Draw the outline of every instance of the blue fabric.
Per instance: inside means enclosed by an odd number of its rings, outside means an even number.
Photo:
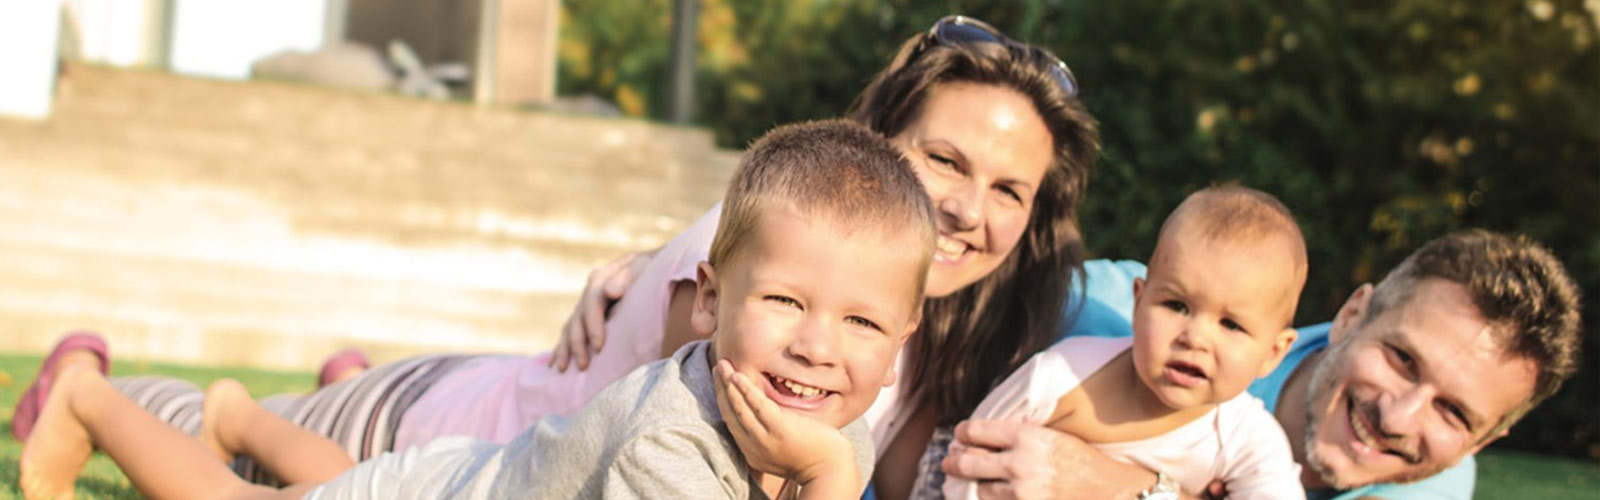
[[[1298,337],[1283,361],[1269,374],[1256,380],[1247,388],[1247,392],[1264,402],[1266,409],[1270,412],[1276,412],[1277,403],[1282,389],[1289,377],[1306,357],[1325,348],[1328,343],[1327,337],[1332,323],[1322,323],[1298,328]]]
[[[1133,307],[1132,284],[1135,278],[1143,278],[1148,270],[1144,265],[1135,261],[1096,260],[1085,263],[1086,295],[1081,313],[1073,325],[1064,325],[1062,336],[1128,336],[1132,334],[1131,322]],[[1407,484],[1376,484],[1345,491],[1307,491],[1312,499],[1348,500],[1366,497],[1384,498],[1394,500],[1467,500],[1471,498],[1475,483],[1476,466],[1473,456],[1468,456],[1455,466],[1425,480]],[[1290,352],[1274,371],[1252,383],[1247,391],[1264,402],[1268,411],[1275,411],[1282,387],[1296,368],[1310,354],[1324,349],[1328,344],[1329,322],[1298,328],[1299,336]],[[1070,301],[1068,312],[1079,302],[1075,295]],[[1295,440],[1301,436],[1289,436]]]
[[[1134,302],[1132,290],[1134,280],[1146,276],[1146,266],[1140,262],[1128,260],[1093,260],[1085,263],[1084,295],[1077,294],[1078,284],[1075,279],[1072,289],[1074,293],[1069,298],[1064,320],[1072,323],[1063,325],[1062,332],[1058,339],[1073,336],[1121,337],[1131,335],[1131,320],[1133,313]],[[1070,314],[1081,305],[1075,318]]]

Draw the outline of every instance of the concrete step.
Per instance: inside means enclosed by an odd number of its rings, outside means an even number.
[[[706,132],[639,122],[541,114],[274,83],[209,81],[144,71],[71,65],[59,89],[53,118],[41,123],[0,121],[0,318],[0,350],[43,351],[67,328],[86,327],[105,331],[120,356],[195,363],[308,369],[338,346],[363,345],[382,358],[439,350],[537,352],[550,346],[589,268],[621,253],[660,245],[719,198],[737,154],[715,149]]]

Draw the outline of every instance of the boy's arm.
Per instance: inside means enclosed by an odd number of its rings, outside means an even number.
[[[862,475],[855,462],[855,451],[851,442],[837,429],[817,420],[782,409],[769,399],[744,375],[733,371],[730,362],[719,360],[715,374],[723,389],[718,396],[718,404],[729,429],[745,458],[754,470],[792,480],[800,485],[800,499],[833,499],[858,497],[864,489]]]

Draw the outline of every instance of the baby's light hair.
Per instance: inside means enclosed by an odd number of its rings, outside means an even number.
[[[1308,260],[1304,237],[1290,210],[1274,196],[1258,190],[1232,184],[1220,184],[1203,189],[1191,194],[1170,214],[1161,227],[1159,241],[1166,241],[1179,231],[1196,236],[1209,243],[1224,243],[1241,250],[1249,250],[1271,248],[1271,243],[1280,242],[1287,244],[1294,273],[1292,282],[1294,298],[1289,309],[1291,317],[1284,318],[1286,328],[1292,319],[1293,306],[1307,278]]]
[[[931,260],[936,232],[931,204],[923,187],[902,154],[882,136],[854,122],[836,119],[779,126],[755,141],[744,154],[726,193],[721,219],[710,249],[709,262],[714,267],[732,259],[749,241],[762,211],[786,203],[807,216],[824,217],[845,232],[877,231],[888,237],[905,238],[916,243],[911,247],[883,248],[884,252],[915,252],[924,275],[917,280],[916,300],[921,303],[927,266]]]

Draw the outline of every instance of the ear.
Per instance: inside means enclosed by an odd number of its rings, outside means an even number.
[[[1271,373],[1279,365],[1291,348],[1298,336],[1298,332],[1294,328],[1290,327],[1284,329],[1275,336],[1269,348],[1270,350],[1268,358],[1264,362],[1257,377],[1263,377]]]
[[[1338,344],[1350,331],[1358,326],[1364,321],[1372,295],[1373,287],[1370,283],[1361,285],[1355,290],[1336,314],[1329,331],[1329,344]]]
[[[707,261],[703,261],[698,264],[696,281],[697,287],[693,302],[693,307],[690,320],[694,333],[703,336],[710,336],[717,330],[717,308],[718,300],[717,281],[714,268]]]
[[[1133,292],[1134,302],[1138,303],[1142,295],[1142,293],[1145,283],[1145,278],[1141,277],[1136,277],[1133,281]]]
[[[888,387],[894,385],[898,378],[900,368],[899,363],[900,358],[899,353],[903,350],[906,343],[916,332],[920,325],[923,311],[922,303],[920,301],[910,321],[906,323],[904,330],[899,333],[898,338],[894,342],[894,349],[891,354],[892,361],[883,378],[882,387]]]

